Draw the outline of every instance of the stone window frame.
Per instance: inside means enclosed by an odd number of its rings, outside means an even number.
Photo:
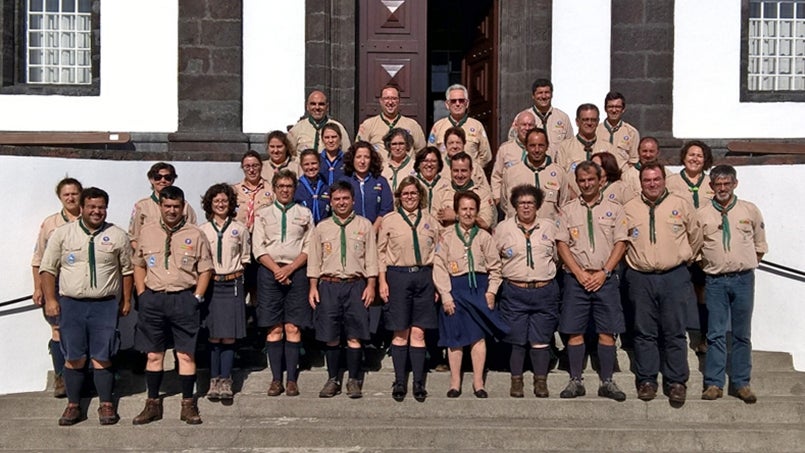
[[[750,90],[748,81],[749,71],[749,8],[750,0],[741,0],[741,41],[740,64],[740,102],[805,102],[805,90],[784,90],[768,91]],[[800,0],[799,3],[805,3]]]
[[[0,94],[37,95],[94,96],[100,96],[100,60],[101,50],[100,27],[100,0],[92,0],[91,17],[92,36],[91,41],[92,84],[80,85],[27,83],[26,68],[26,40],[27,0],[0,0],[0,30],[2,30],[2,48],[0,48],[0,69],[2,76],[0,83]]]

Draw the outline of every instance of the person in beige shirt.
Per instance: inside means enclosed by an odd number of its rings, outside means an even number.
[[[730,393],[747,403],[755,403],[758,399],[750,387],[751,371],[751,329],[754,300],[754,270],[768,250],[763,217],[757,206],[750,202],[738,199],[734,192],[738,182],[736,169],[728,165],[719,165],[712,169],[710,176],[710,185],[714,193],[713,199],[703,204],[696,213],[696,219],[703,229],[702,266],[706,275],[705,298],[709,312],[708,348],[705,361],[702,400],[714,400],[722,396],[725,383],[725,373],[727,362],[727,331],[732,331],[732,347],[730,359]]]
[[[602,172],[601,177],[601,192],[605,198],[623,205],[627,202],[636,197],[640,193],[633,190],[633,186],[622,179],[623,172],[619,168],[615,156],[609,153],[595,153],[591,158],[591,161],[599,166]],[[628,168],[634,170],[630,165]]]
[[[574,137],[569,138],[560,143],[556,161],[562,168],[571,173],[571,178],[575,181],[573,174],[576,164],[589,160],[594,153],[608,152],[614,155],[618,161],[619,168],[624,168],[628,161],[628,154],[622,153],[616,147],[605,140],[599,140],[596,134],[596,130],[599,119],[599,108],[593,104],[586,103],[579,106],[576,113],[576,123],[579,129],[578,134]]]
[[[616,360],[615,335],[625,331],[625,322],[620,300],[619,277],[614,272],[626,249],[627,232],[625,215],[621,204],[605,197],[601,191],[601,167],[592,162],[584,161],[575,168],[576,180],[580,190],[580,196],[563,206],[557,243],[557,250],[564,264],[566,275],[559,329],[561,333],[569,335],[566,350],[569,361],[570,382],[560,394],[560,398],[574,398],[586,394],[582,379],[583,365],[586,349],[584,337],[591,319],[595,324],[598,337],[599,376],[600,380],[598,395],[618,401],[626,400],[626,394],[613,382],[613,373]]]
[[[375,297],[378,268],[375,231],[371,222],[366,218],[356,215],[354,209],[354,190],[348,181],[338,181],[331,188],[331,203],[333,216],[321,221],[313,231],[310,239],[307,274],[310,280],[309,302],[314,311],[314,323],[317,340],[324,342],[328,374],[328,380],[318,396],[326,398],[333,397],[341,392],[341,383],[338,379],[341,333],[345,332],[347,348],[346,354],[348,371],[347,394],[350,398],[362,398],[362,380],[360,374],[362,355],[362,342],[370,338],[368,307]]]
[[[109,196],[105,191],[92,187],[83,190],[80,197],[81,215],[78,220],[57,228],[50,237],[40,265],[41,280],[45,301],[45,311],[48,316],[60,317],[61,346],[66,360],[64,374],[68,404],[59,420],[59,425],[68,426],[83,420],[80,405],[81,391],[87,372],[87,359],[92,362],[93,378],[100,402],[98,413],[101,426],[114,424],[120,420],[113,403],[114,373],[110,370],[112,358],[116,353],[115,343],[118,315],[127,316],[131,308],[132,268],[129,239],[125,231],[106,221]]]
[[[634,164],[638,162],[638,146],[640,139],[639,131],[633,126],[623,120],[623,116],[626,111],[626,104],[625,97],[620,92],[612,91],[605,96],[604,109],[607,117],[598,125],[596,133],[599,139],[608,142],[618,148],[620,155],[628,155],[628,160],[629,164]]]
[[[249,231],[245,224],[236,220],[237,199],[234,191],[230,185],[221,183],[209,187],[202,199],[202,206],[208,221],[199,227],[205,236],[213,256],[214,273],[213,280],[205,296],[208,312],[204,321],[209,332],[210,354],[210,382],[207,398],[213,401],[229,401],[233,400],[232,378],[231,374],[235,353],[235,340],[246,337],[246,320],[244,278],[244,268],[251,260],[251,243]]]
[[[502,260],[502,276],[504,280],[500,293],[500,308],[501,316],[511,329],[503,341],[511,344],[512,349],[509,361],[511,372],[510,397],[524,398],[524,360],[528,349],[533,371],[533,392],[536,397],[545,398],[549,396],[547,381],[550,358],[549,344],[554,335],[559,313],[560,290],[556,281],[555,244],[557,229],[556,221],[538,215],[544,199],[543,193],[533,183],[513,187],[511,197],[516,210],[514,215],[501,222],[495,230],[494,237],[498,253]]]
[[[539,78],[534,81],[531,87],[533,105],[524,111],[531,111],[537,120],[535,126],[546,130],[549,137],[549,155],[553,156],[557,155],[560,143],[574,135],[573,127],[569,116],[561,110],[552,106],[552,100],[554,92],[553,85],[549,79]],[[514,122],[508,133],[509,140],[515,138],[517,134]]]
[[[159,392],[162,380],[164,355],[171,337],[178,361],[178,371],[182,396],[180,419],[189,424],[201,424],[201,420],[194,396],[196,377],[195,352],[200,321],[199,309],[214,271],[214,265],[208,241],[204,233],[183,215],[186,203],[184,193],[179,187],[171,186],[163,188],[159,197],[160,219],[144,226],[133,256],[135,288],[139,297],[138,317],[135,345],[139,350],[147,354],[146,373],[147,397],[143,411],[132,420],[135,425],[145,424],[162,419],[163,410]]]
[[[449,180],[451,177],[451,164],[453,157],[459,153],[464,152],[466,140],[466,135],[464,130],[459,127],[450,127],[445,131],[444,136],[445,149],[444,152],[444,167],[442,173],[442,179]],[[472,173],[472,179],[475,185],[489,189],[489,183],[482,167],[473,160]]]
[[[381,175],[387,180],[392,191],[396,191],[399,183],[404,177],[417,175],[414,166],[415,160],[415,156],[412,151],[413,143],[413,138],[407,130],[402,128],[392,128],[384,138],[384,144],[389,153],[382,166],[382,170]]]
[[[551,219],[557,219],[561,207],[568,199],[568,184],[566,180],[566,172],[558,165],[552,162],[551,157],[546,154],[548,148],[547,135],[543,129],[532,129],[526,133],[526,153],[518,163],[503,170],[501,192],[495,196],[500,200],[500,207],[507,218],[514,217],[517,208],[510,202],[511,190],[520,185],[529,184],[539,188],[543,191],[544,197],[540,205],[538,216]]]
[[[381,113],[371,117],[362,122],[356,136],[356,141],[366,141],[372,144],[381,157],[387,155],[388,151],[384,146],[383,139],[388,132],[395,127],[404,128],[412,135],[414,143],[413,150],[419,150],[427,146],[424,134],[418,122],[401,114],[399,110],[400,104],[400,90],[395,86],[388,85],[382,89],[379,101]]]
[[[482,200],[475,192],[463,191],[455,193],[453,209],[458,215],[457,222],[444,230],[434,258],[433,280],[443,302],[439,318],[439,346],[448,348],[448,357],[450,365],[450,387],[447,393],[447,398],[455,398],[461,395],[461,366],[464,347],[470,346],[473,372],[473,393],[478,398],[487,398],[488,394],[484,387],[484,368],[486,356],[485,336],[490,335],[501,338],[509,331],[495,307],[495,297],[501,282],[501,263],[492,236],[478,225],[478,210]]]
[[[428,139],[429,144],[438,148],[445,154],[446,144],[444,139],[446,130],[452,127],[462,128],[466,137],[464,151],[471,156],[477,168],[483,169],[492,159],[492,153],[485,129],[481,122],[468,116],[470,101],[467,88],[460,84],[454,84],[447,88],[445,95],[445,105],[449,112],[448,116],[435,122],[430,132]]]
[[[438,328],[435,289],[432,276],[433,255],[439,235],[439,222],[427,212],[427,192],[415,177],[408,176],[401,181],[395,193],[395,210],[384,217],[378,236],[379,294],[384,303],[383,310],[385,328],[393,332],[391,352],[395,375],[395,381],[392,386],[392,397],[397,401],[402,401],[407,393],[407,364],[410,359],[413,376],[413,395],[416,400],[422,402],[428,396],[425,388],[426,354],[425,330]]]
[[[231,185],[236,196],[237,209],[236,214],[236,220],[245,224],[249,231],[253,230],[255,212],[262,207],[273,203],[274,199],[274,195],[271,189],[270,181],[262,177],[264,163],[257,151],[249,150],[241,157],[241,168],[245,177],[241,182]]]
[[[436,147],[429,146],[416,153],[415,161],[416,177],[425,187],[427,192],[427,209],[429,214],[435,215],[440,208],[438,197],[440,193],[448,188],[451,183],[450,178],[443,178],[442,175],[445,165],[440,152]]]
[[[295,158],[296,154],[292,150],[288,135],[281,131],[275,130],[268,134],[266,140],[266,150],[268,158],[263,163],[260,174],[263,179],[267,181],[272,181],[275,173],[283,169],[287,169],[293,172],[297,176],[301,174],[301,169],[299,163]]]
[[[132,213],[128,232],[133,249],[137,249],[137,242],[140,231],[145,224],[157,222],[161,216],[159,205],[159,195],[164,188],[172,186],[178,176],[173,165],[165,162],[156,162],[149,170],[147,174],[151,187],[152,191],[151,195],[136,202]],[[196,213],[190,205],[186,203],[183,214],[191,224],[195,224],[197,220]]]
[[[328,116],[329,104],[326,96],[321,90],[314,90],[308,95],[305,106],[306,112],[305,116],[301,119],[292,127],[288,133],[288,141],[290,144],[290,152],[296,157],[302,150],[310,148],[320,152],[325,147],[320,137],[322,127],[326,124],[333,124],[339,129],[344,140],[344,145],[347,149],[350,146],[349,135],[343,125],[334,119]],[[270,177],[265,178],[270,181]]]
[[[501,145],[498,149],[490,178],[490,186],[496,205],[499,204],[501,191],[503,172],[508,168],[522,161],[526,153],[525,142],[525,136],[528,131],[536,127],[536,117],[531,110],[526,110],[518,114],[515,119],[515,124],[516,136]],[[556,155],[551,153],[551,148],[549,145],[548,154],[555,162]]]
[[[284,170],[276,174],[272,183],[277,198],[273,204],[262,208],[257,212],[253,238],[253,252],[260,265],[258,276],[257,325],[262,328],[268,328],[266,339],[266,355],[272,374],[272,380],[267,391],[267,396],[278,396],[284,392],[289,396],[296,396],[300,393],[297,383],[302,336],[301,330],[312,327],[312,311],[308,302],[309,286],[306,269],[310,237],[314,226],[313,212],[301,204],[294,202],[296,190],[304,190],[291,172]],[[317,163],[318,158],[313,150],[304,150],[305,155]],[[283,368],[287,370],[287,388],[282,384]]]
[[[444,227],[452,225],[457,221],[458,215],[454,208],[454,197],[457,192],[472,192],[478,194],[480,200],[480,209],[478,213],[478,227],[489,231],[495,225],[497,218],[495,207],[491,194],[488,188],[475,184],[471,177],[473,168],[471,156],[461,151],[451,159],[451,172],[452,178],[449,186],[445,185],[442,189],[434,192],[433,207],[436,211],[435,216]]]
[[[658,161],[660,154],[659,143],[656,137],[650,136],[645,136],[640,139],[638,146],[638,162],[632,165],[622,168],[622,175],[621,179],[632,187],[635,193],[638,194],[642,191],[639,172],[643,165]]]
[[[629,239],[626,256],[627,265],[626,278],[629,285],[629,298],[635,309],[635,372],[639,399],[648,401],[656,397],[658,372],[663,374],[664,390],[673,406],[684,404],[686,397],[686,383],[689,377],[685,322],[686,306],[694,300],[693,288],[686,265],[692,261],[701,246],[702,237],[692,204],[666,189],[664,168],[656,163],[646,163],[640,171],[642,191],[640,196],[629,201],[625,206]]]
[[[60,211],[45,218],[41,224],[35,245],[31,262],[33,278],[33,292],[32,299],[34,304],[42,307],[42,312],[51,329],[51,338],[48,344],[49,352],[51,356],[54,372],[53,393],[56,398],[66,397],[66,391],[63,378],[64,358],[61,348],[57,317],[48,317],[44,311],[44,294],[42,290],[40,275],[40,266],[43,254],[49,238],[55,229],[77,219],[80,215],[81,210],[80,201],[80,194],[83,189],[81,183],[74,178],[67,177],[59,181],[56,187],[56,193],[63,207]]]

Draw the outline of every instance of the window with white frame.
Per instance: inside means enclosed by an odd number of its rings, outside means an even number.
[[[751,92],[786,92],[805,91],[805,1],[788,1],[748,0],[748,17],[746,69],[746,89]]]
[[[30,84],[87,85],[92,84],[92,0],[26,0],[26,82]]]

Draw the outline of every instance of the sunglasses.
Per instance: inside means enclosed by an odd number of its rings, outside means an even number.
[[[467,102],[467,99],[461,98],[459,99],[449,99],[447,102],[451,104],[463,104]]]
[[[175,175],[168,175],[158,174],[153,177],[154,182],[155,181],[160,181],[164,179],[165,180],[169,182],[171,182],[175,179]]]

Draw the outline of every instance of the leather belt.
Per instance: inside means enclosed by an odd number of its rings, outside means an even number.
[[[507,280],[508,283],[516,287],[524,289],[535,289],[544,287],[551,283],[552,280],[542,281],[527,282],[519,281]]]
[[[396,272],[407,273],[415,273],[426,270],[430,270],[432,266],[387,266],[387,270]]]
[[[362,279],[362,277],[353,277],[343,278],[328,276],[320,276],[319,279],[327,282],[336,283],[345,283],[354,282]]]
[[[244,272],[243,271],[239,271],[234,273],[219,275],[215,275],[214,277],[214,281],[218,282],[222,282],[231,281],[243,276]]]

